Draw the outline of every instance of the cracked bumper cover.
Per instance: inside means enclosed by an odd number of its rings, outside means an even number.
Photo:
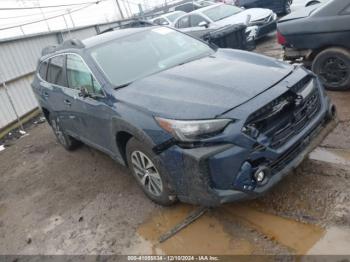
[[[242,169],[238,173],[232,170],[232,179],[227,188],[223,188],[217,187],[213,181],[213,173],[215,169],[211,168],[211,162],[216,161],[225,171],[226,166],[224,161],[219,157],[223,155],[230,161],[237,161],[241,167],[246,163],[248,159],[240,159],[236,160],[234,152],[235,146],[230,144],[190,149],[184,149],[177,147],[174,150],[178,151],[179,159],[183,164],[180,178],[174,181],[178,197],[182,202],[207,206],[217,206],[221,204],[246,199],[250,199],[258,197],[262,195],[268,191],[289,173],[300,164],[311,150],[318,145],[325,136],[331,129],[333,121],[329,121],[328,112],[331,105],[327,97],[327,102],[322,111],[311,126],[305,132],[294,144],[298,143],[299,147],[299,151],[280,169],[277,172],[271,173],[267,182],[260,186],[256,185],[250,188],[243,187],[245,181],[240,181],[236,183],[242,173]],[[250,179],[254,169],[248,167],[248,172]],[[249,156],[249,153],[244,154],[238,153],[244,157]],[[215,175],[220,176],[220,174]]]

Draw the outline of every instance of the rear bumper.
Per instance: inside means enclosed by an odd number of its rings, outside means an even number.
[[[308,59],[312,53],[313,51],[310,49],[299,49],[287,47],[284,47],[284,59],[287,60],[294,60],[302,58]]]
[[[170,168],[173,172],[172,177],[175,190],[180,201],[188,203],[206,206],[217,206],[224,203],[247,199],[257,198],[268,191],[302,162],[309,152],[321,141],[331,128],[334,121],[330,121],[329,113],[331,105],[328,97],[324,97],[322,109],[318,115],[314,120],[293,142],[288,148],[273,156],[273,161],[267,166],[263,163],[270,171],[265,182],[260,185],[253,181],[252,177],[255,171],[261,167],[261,163],[255,164],[250,164],[253,158],[257,159],[267,157],[268,152],[260,152],[242,148],[229,144],[220,145],[208,147],[202,147],[191,149],[184,149],[177,147],[167,150],[169,155],[168,162],[176,163]],[[216,182],[221,179],[220,183]]]

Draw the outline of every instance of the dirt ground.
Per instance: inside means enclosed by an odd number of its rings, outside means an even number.
[[[182,204],[167,208],[155,205],[145,197],[125,168],[116,163],[106,155],[88,147],[84,146],[73,152],[68,152],[58,145],[47,123],[35,124],[26,129],[28,135],[8,143],[8,147],[0,153],[0,254],[183,254],[222,254],[350,254],[350,116],[350,92],[345,93],[329,93],[333,101],[338,107],[340,123],[302,165],[264,197],[256,200],[226,205],[209,211],[199,219],[169,240],[159,244],[159,237],[185,218],[195,207]],[[281,56],[281,50],[275,43],[275,39],[271,38],[260,42],[256,51],[275,57]]]

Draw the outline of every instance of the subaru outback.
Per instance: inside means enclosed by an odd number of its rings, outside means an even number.
[[[218,49],[178,31],[164,27],[153,26],[145,28],[124,29],[106,33],[82,41],[70,39],[58,46],[45,48],[39,62],[32,86],[41,107],[59,142],[68,150],[76,148],[81,142],[104,152],[120,163],[127,166],[146,195],[155,202],[164,205],[169,205],[178,200],[189,203],[211,206],[242,199],[254,198],[266,192],[302,161],[311,142],[332,117],[335,110],[316,75],[301,66],[291,65],[257,54],[238,50]]]

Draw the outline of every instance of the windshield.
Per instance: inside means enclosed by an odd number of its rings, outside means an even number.
[[[122,86],[144,77],[193,60],[212,54],[214,51],[206,44],[189,36],[166,27],[162,27],[144,31],[108,42],[100,46],[94,47],[91,51],[91,56],[112,84],[116,87]]]
[[[213,21],[218,21],[236,14],[242,11],[242,9],[238,7],[230,5],[219,5],[203,11],[203,13]]]
[[[167,18],[170,22],[174,22],[177,18],[187,13],[180,11],[172,14],[170,14],[166,16]]]

